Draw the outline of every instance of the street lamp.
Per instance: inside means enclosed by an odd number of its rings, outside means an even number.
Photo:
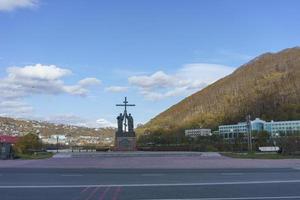
[[[251,124],[251,119],[250,115],[247,115],[246,118],[247,129],[248,137],[248,151],[249,149],[251,153],[252,151],[252,139]]]
[[[58,154],[58,144],[59,136],[57,134],[56,139],[57,139],[56,144],[57,152]]]

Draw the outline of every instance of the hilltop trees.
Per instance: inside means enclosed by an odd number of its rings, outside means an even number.
[[[166,150],[171,151],[181,150],[186,151],[215,151],[229,149],[224,147],[225,144],[222,137],[218,135],[208,136],[203,136],[194,138],[190,137],[186,137],[183,129],[178,129],[175,131],[165,131],[164,129],[160,129],[153,132],[143,135],[138,136],[138,145],[140,148],[140,150],[151,150],[162,151]]]

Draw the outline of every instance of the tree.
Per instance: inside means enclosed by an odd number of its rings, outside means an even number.
[[[270,139],[270,135],[269,133],[265,131],[260,131],[262,132],[259,132],[253,135],[257,136],[256,137],[256,142],[255,144],[257,148],[259,147],[271,145],[269,141]]]
[[[245,148],[244,146],[246,145],[244,145],[245,141],[245,135],[242,133],[238,133],[234,138],[233,145],[233,149],[234,151],[238,151],[242,152]]]
[[[16,153],[25,154],[31,154],[35,151],[39,150],[42,148],[42,144],[39,139],[37,135],[30,133],[20,138],[14,146],[14,149]]]
[[[281,150],[281,153],[285,155],[290,155],[295,154],[300,152],[300,136],[298,135],[295,135],[291,136],[283,136],[278,139],[278,144]]]

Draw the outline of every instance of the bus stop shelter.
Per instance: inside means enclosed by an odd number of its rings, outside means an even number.
[[[0,135],[0,159],[12,159],[14,157],[13,150],[13,145],[17,142],[18,138],[19,137],[14,136],[2,135]]]

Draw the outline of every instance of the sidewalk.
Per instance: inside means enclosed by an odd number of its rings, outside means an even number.
[[[265,160],[259,159],[237,159],[225,157],[217,153],[185,152],[141,152],[116,152],[108,153],[102,152],[104,153],[98,153],[86,154],[82,153],[73,155],[66,153],[58,154],[52,158],[43,160],[0,160],[0,168],[76,168],[88,168],[111,169],[122,169],[126,168],[137,169],[201,169],[248,168],[295,168],[300,169],[300,159]]]

